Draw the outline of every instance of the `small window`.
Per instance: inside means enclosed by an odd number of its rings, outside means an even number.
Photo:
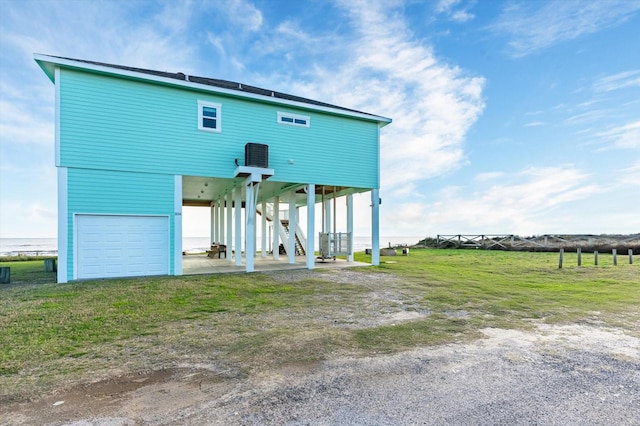
[[[221,132],[221,106],[220,104],[201,101],[198,101],[198,129],[201,130],[213,132]]]
[[[300,115],[281,112],[277,112],[277,119],[279,124],[284,124],[296,126],[306,127],[310,127],[310,117]]]

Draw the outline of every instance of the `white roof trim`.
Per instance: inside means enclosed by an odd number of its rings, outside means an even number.
[[[182,87],[235,97],[252,99],[273,104],[293,106],[299,108],[308,110],[325,112],[333,114],[351,117],[378,122],[381,127],[391,123],[391,119],[385,117],[323,106],[251,93],[239,92],[234,90],[187,81],[170,78],[128,70],[121,69],[78,61],[71,59],[67,59],[40,54],[34,54],[34,58],[53,81],[52,71],[55,65],[64,66],[72,68],[81,69],[107,74],[118,75],[136,79],[158,82],[163,84]]]

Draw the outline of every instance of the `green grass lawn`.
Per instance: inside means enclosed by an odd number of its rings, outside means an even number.
[[[390,327],[359,331],[363,341],[374,342],[394,349],[411,347],[417,341],[426,341],[425,330],[434,330],[447,340],[457,333],[467,333],[487,327],[530,328],[533,320],[555,323],[580,322],[602,324],[623,328],[636,335],[640,335],[640,267],[636,264],[630,265],[618,260],[618,266],[613,267],[612,257],[600,254],[599,266],[588,266],[583,252],[583,266],[578,269],[576,253],[564,253],[564,269],[558,269],[558,253],[540,253],[466,250],[412,250],[409,257],[383,258],[379,269],[405,278],[407,291],[417,292],[422,295],[422,304],[432,310],[433,314],[421,321]]]
[[[0,262],[0,266],[5,267],[10,267],[11,271],[11,284],[38,284],[51,283],[56,281],[56,274],[51,272],[45,272],[44,265],[44,261],[45,257],[25,256],[18,257],[4,257]],[[0,284],[0,289],[2,289],[3,284]]]
[[[484,327],[532,328],[532,320],[554,323],[590,323],[618,327],[638,336],[640,331],[640,265],[620,261],[617,267],[602,253],[599,266],[588,266],[588,256],[583,254],[583,267],[576,267],[575,254],[565,253],[565,269],[558,269],[558,254],[463,250],[412,250],[410,256],[382,257],[380,266],[355,270],[386,278],[382,284],[337,282],[327,278],[333,272],[318,270],[309,278],[291,282],[279,282],[264,273],[87,281],[55,285],[55,274],[43,273],[43,261],[1,262],[12,269],[12,280],[22,284],[0,285],[0,400],[21,398],[38,388],[45,389],[68,380],[84,380],[91,374],[112,370],[131,371],[169,366],[184,361],[213,360],[243,371],[296,362],[310,362],[346,354],[355,356],[398,351],[419,346],[458,341],[478,336]],[[422,314],[412,321],[357,327],[341,327],[341,321],[376,318],[383,312],[416,311]],[[388,299],[371,298],[373,292],[391,295]],[[369,256],[356,253],[356,261],[371,261]]]

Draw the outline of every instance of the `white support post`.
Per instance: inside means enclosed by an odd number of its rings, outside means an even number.
[[[227,226],[227,239],[226,237],[227,244],[226,259],[231,262],[233,261],[233,256],[231,255],[232,251],[233,241],[233,218],[232,213],[233,197],[232,193],[228,193],[225,197],[227,205],[227,218],[226,222]]]
[[[379,235],[379,206],[380,202],[379,193],[379,189],[376,188],[371,191],[372,213],[372,253],[371,257],[372,261],[372,265],[377,266],[380,264],[380,258]]]
[[[262,210],[261,219],[261,257],[264,258],[267,256],[267,213],[266,209],[267,207],[266,200],[263,200],[261,206],[261,212]]]
[[[68,244],[69,225],[68,210],[68,169],[65,167],[57,167],[58,211],[58,256],[57,279],[58,283],[68,283],[68,255],[69,251]],[[59,80],[56,80],[56,89],[59,85]],[[78,266],[75,264],[74,272]],[[58,110],[56,107],[56,114]],[[59,75],[57,72],[56,77]]]
[[[347,262],[354,262],[353,233],[353,194],[346,195],[347,222],[347,229],[349,241],[348,242],[349,249],[349,253],[347,257]]]
[[[218,202],[218,211],[217,215],[218,221],[218,239],[220,244],[225,244],[224,225],[224,199],[219,199]]]
[[[55,67],[55,124],[55,165],[57,168],[57,191],[58,195],[57,200],[58,225],[57,226],[58,238],[57,242],[58,254],[57,283],[68,283],[69,226],[68,209],[68,169],[65,167],[61,167],[60,152],[60,67]],[[76,270],[77,266],[76,264],[73,269]]]
[[[330,233],[332,232],[331,219],[331,201],[332,200],[329,199],[325,200],[323,208],[325,209],[325,231],[326,233]]]
[[[221,201],[219,200],[220,199],[216,200],[216,242],[218,243],[222,243],[223,238],[221,234],[222,233],[221,224],[221,212],[220,205]]]
[[[254,198],[255,192],[254,184],[252,182],[245,186],[246,194],[245,200],[246,223],[245,227],[246,233],[245,265],[246,272],[253,272],[254,270],[255,245],[256,227],[256,222],[255,218],[256,214]]]
[[[292,190],[289,195],[289,228],[288,255],[288,260],[289,264],[295,264],[295,248],[296,244],[295,235],[297,221],[296,216],[296,207],[295,192],[296,191]]]
[[[242,208],[241,210],[242,202],[242,187],[235,187],[235,202],[234,200],[235,207],[235,242],[234,246],[235,250],[235,266],[241,266],[242,264]]]
[[[309,184],[307,187],[307,198],[306,202],[307,206],[307,238],[305,250],[306,252],[306,261],[307,269],[314,269],[315,265],[315,255],[314,250],[315,242],[315,184]]]
[[[210,212],[209,219],[210,217],[211,231],[209,234],[209,239],[211,240],[211,244],[215,243],[216,241],[216,206],[213,202],[209,205],[212,206],[209,208]]]
[[[182,186],[182,175],[175,175],[174,178],[174,254],[173,275],[178,276],[183,274],[182,255],[182,205],[183,201]]]
[[[273,248],[272,252],[274,261],[279,259],[279,251],[280,239],[279,235],[281,223],[280,221],[279,204],[279,198],[277,195],[274,200],[273,228]]]

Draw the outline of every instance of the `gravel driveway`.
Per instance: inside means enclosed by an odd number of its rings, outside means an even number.
[[[1,424],[101,425],[418,425],[640,425],[640,340],[617,329],[605,329],[595,325],[552,326],[539,324],[530,332],[494,329],[483,330],[485,338],[469,343],[431,347],[398,354],[356,359],[342,359],[266,372],[256,377],[228,377],[211,366],[186,364],[179,369],[136,379],[112,383],[99,392],[88,387],[17,407],[0,420]]]

